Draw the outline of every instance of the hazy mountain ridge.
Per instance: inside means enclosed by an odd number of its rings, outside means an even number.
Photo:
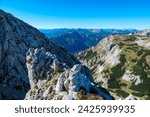
[[[119,34],[121,35],[128,34],[136,33],[139,30],[131,29],[60,29],[44,30],[44,29],[39,31],[43,32],[50,40],[51,40],[56,43],[62,46],[68,50],[69,52],[73,52],[73,53],[88,49],[89,48],[96,45],[99,41],[105,37],[112,35]]]

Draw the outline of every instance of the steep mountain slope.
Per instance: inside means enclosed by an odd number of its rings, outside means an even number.
[[[101,86],[105,87],[107,89],[112,92],[112,95],[117,99],[124,99],[128,96],[137,99],[150,99],[150,87],[149,89],[150,81],[150,38],[146,36],[124,36],[114,35],[116,36],[112,36],[104,38],[97,46],[91,48],[86,51],[81,52],[78,54],[78,58],[85,64],[90,68],[95,78],[95,82]]]
[[[63,47],[59,46],[54,43],[50,41],[41,33],[38,30],[31,26],[16,18],[10,14],[0,10],[0,99],[23,99],[26,95],[26,99],[53,99],[57,93],[57,89],[61,89],[59,91],[66,86],[66,93],[73,92],[72,98],[61,98],[62,99],[76,99],[75,97],[82,88],[85,93],[88,93],[94,97],[95,95],[101,99],[113,99],[109,93],[105,90],[95,85],[92,79],[92,77],[87,67],[81,65],[79,61],[73,56],[68,53]],[[67,72],[69,70],[70,75],[62,78],[67,82],[57,81],[58,76],[62,76],[63,73]],[[50,98],[46,97],[45,95],[51,95]],[[82,94],[79,96],[85,96],[88,94]],[[87,81],[87,85],[82,82]],[[56,87],[55,82],[59,85]],[[83,84],[76,84],[79,82]],[[70,78],[72,80],[66,80]],[[59,97],[55,99],[60,99]],[[61,87],[62,88],[57,88],[57,87]],[[53,87],[51,91],[51,87]],[[70,97],[70,93],[69,96]],[[44,98],[43,97],[44,94]]]
[[[53,29],[51,30],[39,30],[42,32],[51,40],[56,43],[62,46],[68,50],[69,51],[74,53],[77,52],[84,50],[85,50],[90,47],[94,46],[102,39],[107,36],[111,35],[120,34],[120,35],[124,34],[128,34],[137,32],[137,30],[131,29],[99,29]]]

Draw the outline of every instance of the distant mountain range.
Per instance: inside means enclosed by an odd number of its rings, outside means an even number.
[[[68,50],[69,52],[73,53],[88,49],[89,48],[96,45],[99,41],[105,37],[112,35],[120,34],[119,35],[133,34],[139,31],[135,29],[67,29],[63,28],[65,29],[41,29],[40,31],[46,35],[50,40],[62,46]]]

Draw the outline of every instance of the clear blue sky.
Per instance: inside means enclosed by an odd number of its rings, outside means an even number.
[[[8,12],[12,13],[12,14],[37,28],[134,28],[141,29],[150,28],[150,0],[0,0],[0,8]]]

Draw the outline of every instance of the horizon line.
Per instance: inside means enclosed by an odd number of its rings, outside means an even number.
[[[64,28],[60,27],[52,28],[40,28],[34,27],[40,30],[47,30],[60,29],[86,29],[91,30],[89,29],[94,30],[92,29],[96,30],[105,29],[110,29],[123,30],[145,30],[150,29],[150,28],[145,28],[141,29],[137,28],[79,28],[81,27],[77,28],[69,28],[71,27]]]

